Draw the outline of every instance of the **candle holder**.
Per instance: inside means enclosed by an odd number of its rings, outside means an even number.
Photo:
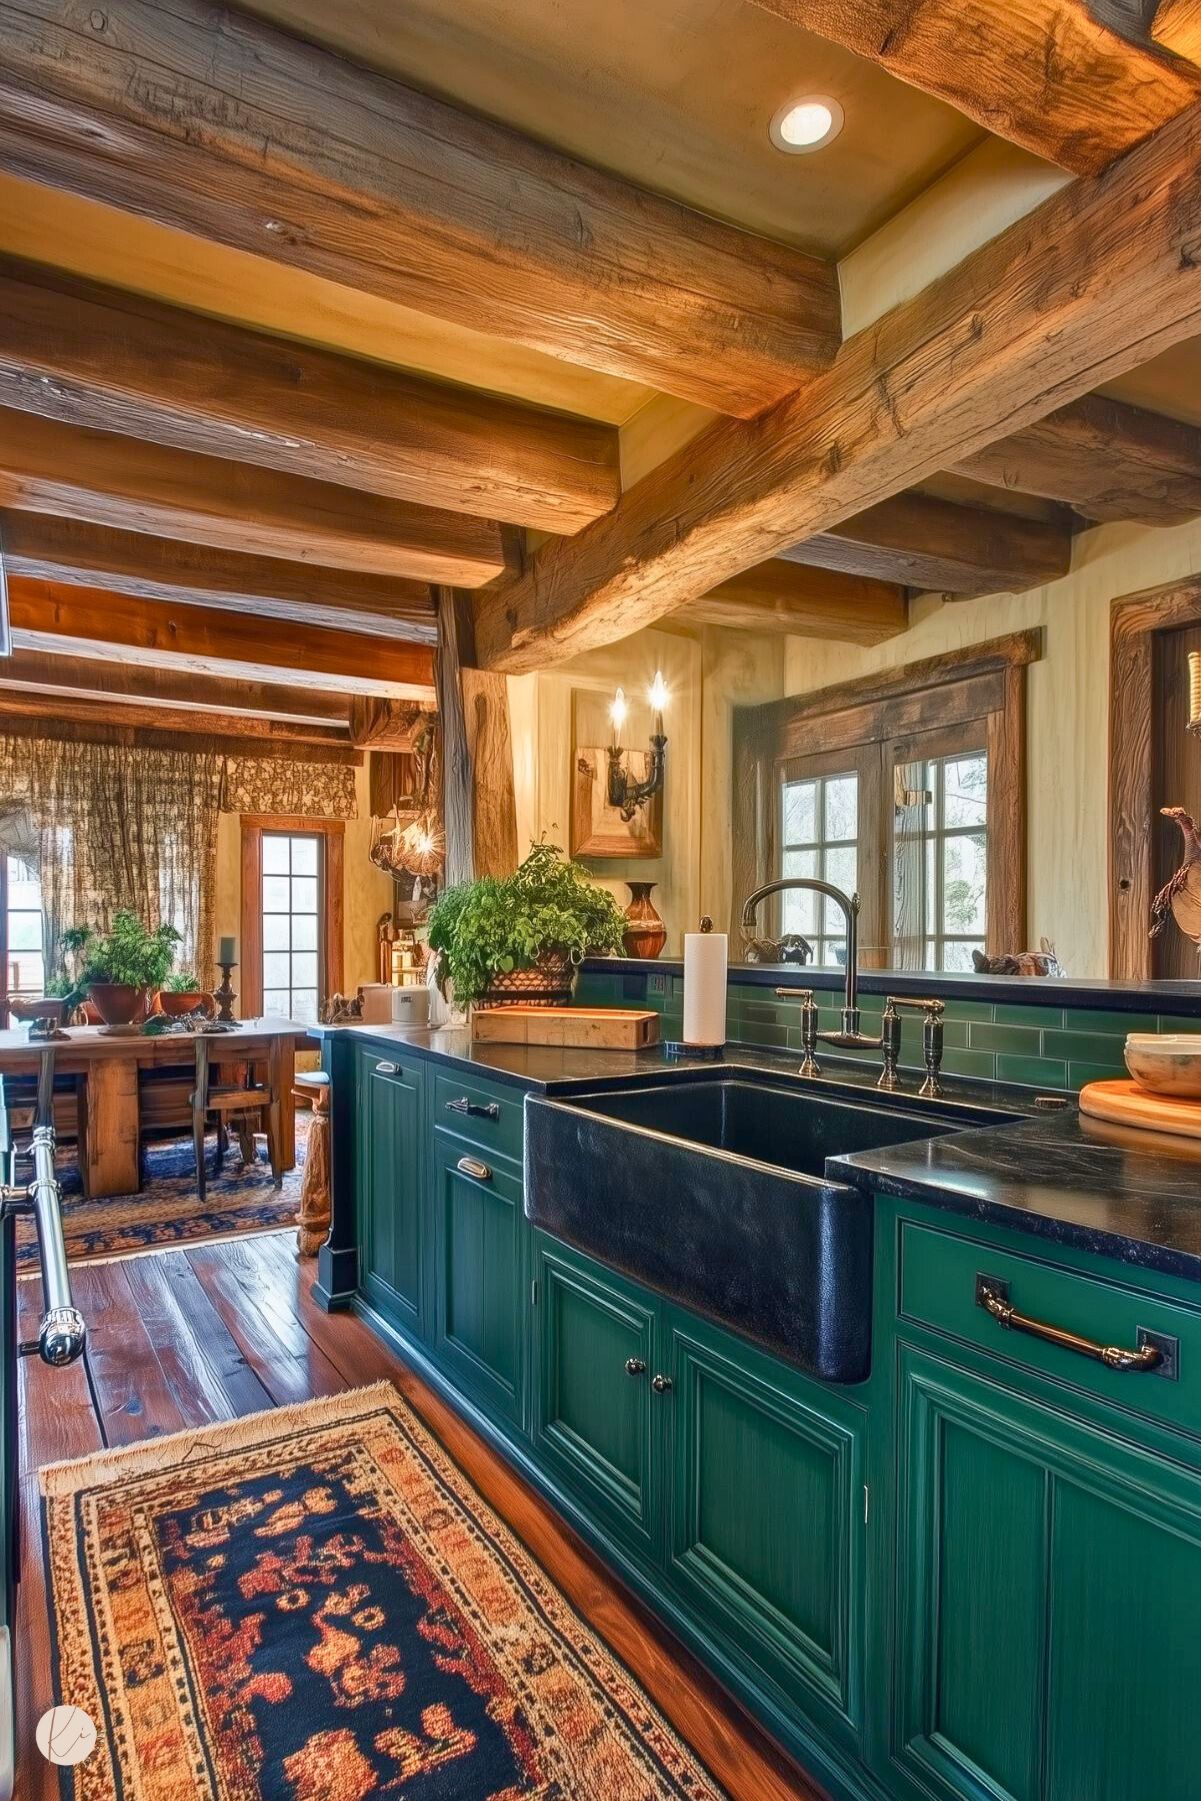
[[[237,997],[236,991],[232,988],[231,977],[233,969],[237,967],[236,962],[218,963],[223,977],[222,983],[214,992],[214,999],[218,1006],[217,1020],[221,1022],[234,1022],[233,1004]]]

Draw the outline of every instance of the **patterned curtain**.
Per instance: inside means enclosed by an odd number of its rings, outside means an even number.
[[[117,908],[128,908],[152,926],[166,920],[181,932],[180,962],[196,969],[203,985],[212,982],[217,828],[223,758],[212,752],[181,753],[113,745],[28,739],[0,740],[0,796],[27,801],[39,835],[46,969],[53,974],[61,965],[61,934],[73,924],[93,924],[105,930]]]
[[[354,768],[343,765],[276,759],[229,758],[225,759],[220,811],[237,814],[266,814],[353,819],[357,816]]]

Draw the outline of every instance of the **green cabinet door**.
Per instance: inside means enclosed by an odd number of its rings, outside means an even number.
[[[846,1724],[856,1728],[860,1711],[864,1549],[864,1414],[860,1407],[691,1315],[669,1308],[672,1425],[670,1566],[673,1582],[698,1616],[756,1664],[778,1688],[804,1702],[820,1696]]]
[[[433,1134],[434,1265],[434,1355],[467,1396],[518,1428],[524,1426],[525,1360],[529,1298],[522,1188],[518,1170],[476,1153],[440,1129]]]
[[[661,1535],[658,1511],[660,1457],[658,1451],[664,1397],[652,1389],[658,1345],[657,1304],[610,1273],[540,1234],[535,1236],[535,1274],[538,1316],[534,1430],[537,1451],[554,1476],[616,1537],[642,1552],[657,1551]]]
[[[1201,1471],[1163,1451],[1151,1452],[934,1357],[901,1348],[894,1757],[929,1793],[979,1801],[1132,1801],[1144,1796],[1201,1801]]]
[[[424,1338],[427,1314],[426,1298],[427,1220],[424,1142],[425,1133],[424,1072],[420,1061],[404,1062],[368,1046],[359,1046],[355,1167],[357,1196],[360,1288],[389,1322],[416,1337]]]

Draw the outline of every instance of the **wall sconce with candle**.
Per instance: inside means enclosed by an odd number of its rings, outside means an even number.
[[[608,773],[607,792],[609,805],[619,810],[621,819],[627,822],[664,786],[666,738],[663,728],[663,715],[670,697],[661,671],[657,671],[648,693],[648,701],[654,713],[653,729],[650,740],[650,758],[647,776],[641,781],[632,780],[625,763],[627,751],[620,741],[628,716],[628,703],[622,688],[618,687],[610,707],[612,737],[608,752]]]

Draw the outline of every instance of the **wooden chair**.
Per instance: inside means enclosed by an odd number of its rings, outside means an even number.
[[[260,1129],[267,1131],[270,1145],[277,1141],[279,1130],[278,1112],[279,1100],[273,1088],[255,1081],[249,1074],[244,1085],[211,1086],[210,1081],[210,1040],[201,1036],[196,1041],[195,1064],[195,1085],[190,1098],[199,1198],[203,1202],[206,1197],[207,1171],[205,1152],[206,1126],[211,1115],[218,1127],[217,1170],[221,1165],[231,1122],[237,1134],[244,1164],[251,1166],[255,1159],[254,1132],[256,1121]],[[276,1187],[282,1186],[283,1172],[272,1162],[272,1171]]]

